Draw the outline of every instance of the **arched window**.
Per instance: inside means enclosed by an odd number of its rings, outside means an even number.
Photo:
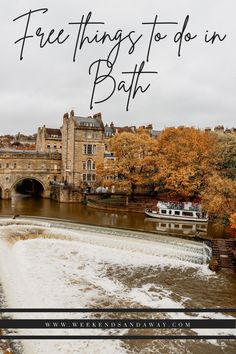
[[[87,170],[91,170],[92,168],[92,160],[87,160]]]
[[[90,159],[83,162],[83,170],[94,170],[96,169],[96,165],[94,161]]]

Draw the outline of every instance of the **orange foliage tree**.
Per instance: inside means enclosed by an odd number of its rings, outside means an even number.
[[[229,219],[231,227],[234,229],[236,229],[236,212],[235,212],[231,214]]]
[[[115,136],[110,139],[109,146],[110,151],[112,151],[115,157],[114,159],[104,159],[98,166],[100,178],[103,184],[108,186],[115,185],[119,189],[131,194],[133,194],[138,186],[143,186],[153,182],[156,170],[156,165],[155,161],[156,157],[156,141],[153,140],[147,132],[141,129],[136,133],[130,133],[124,132]]]
[[[217,154],[217,138],[211,133],[192,128],[185,127],[181,128],[169,128],[165,129],[157,140],[158,144],[157,159],[158,172],[155,179],[162,181],[164,188],[175,192],[176,194],[185,199],[189,198],[189,199],[197,197],[201,191],[205,188],[207,179],[218,167],[219,161],[219,157]]]
[[[234,214],[236,210],[236,181],[229,178],[225,177],[216,174],[208,178],[207,184],[208,184],[204,191],[202,193],[203,206],[208,212],[221,218],[227,217]]]
[[[221,174],[232,179],[236,179],[236,134],[224,133],[218,133],[217,136],[219,144],[219,150],[218,148],[220,159],[221,157]]]

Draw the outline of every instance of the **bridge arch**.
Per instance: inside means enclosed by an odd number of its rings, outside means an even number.
[[[24,194],[30,194],[40,196],[44,195],[43,194],[46,190],[47,189],[44,182],[39,178],[34,176],[27,176],[27,175],[18,178],[14,181],[10,189],[11,195],[14,191],[18,192],[17,191]]]

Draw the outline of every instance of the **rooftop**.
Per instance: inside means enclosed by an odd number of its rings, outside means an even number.
[[[61,130],[59,129],[50,128],[46,128],[45,130],[47,137],[57,137],[61,138]]]

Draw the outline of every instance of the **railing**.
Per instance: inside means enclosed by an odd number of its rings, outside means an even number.
[[[29,150],[8,150],[0,149],[0,157],[2,156],[6,156],[6,157],[10,156],[12,159],[15,154],[16,158],[20,157],[24,157],[29,158],[29,155],[32,159],[32,157],[39,158],[56,159],[61,159],[61,154],[57,152],[41,152]]]
[[[191,203],[177,202],[164,202],[160,201],[162,202],[158,202],[157,206],[161,208],[163,208],[175,210],[180,210],[197,211],[201,212],[201,205],[197,204],[195,205]]]

